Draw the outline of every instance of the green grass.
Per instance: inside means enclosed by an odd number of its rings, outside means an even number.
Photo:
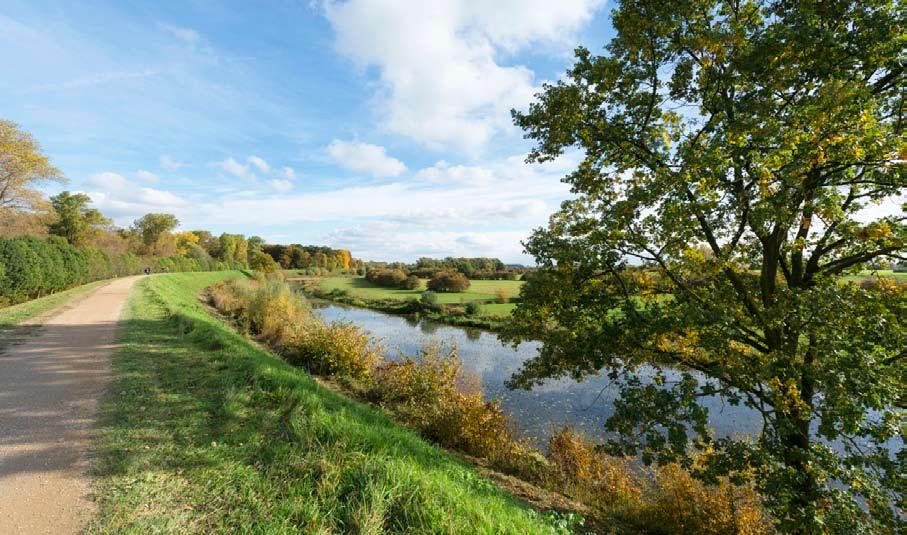
[[[339,290],[346,290],[350,295],[364,299],[395,299],[402,300],[419,298],[425,289],[426,280],[422,280],[420,288],[413,290],[405,290],[386,288],[373,285],[361,277],[340,276],[324,278],[321,282],[322,289],[326,291]],[[450,293],[438,293],[438,303],[447,304],[458,304],[473,301],[489,302],[494,301],[497,297],[495,292],[499,289],[503,289],[507,292],[509,297],[514,298],[518,296],[524,281],[472,280],[469,288],[466,292]],[[513,306],[508,304],[495,307],[488,309],[503,315],[508,315]]]
[[[487,303],[481,305],[480,314],[493,316],[506,317],[511,315],[511,313],[516,306],[516,304],[510,303]]]
[[[879,276],[882,277],[890,278],[896,281],[902,281],[907,282],[907,272],[895,272],[892,270],[879,270],[875,271],[865,270],[858,274],[850,275],[843,277],[843,280],[854,282],[859,282]]]
[[[90,283],[44,297],[8,307],[0,309],[0,330],[13,326],[60,307],[69,301],[85,295],[95,289],[111,281],[105,280]]]
[[[478,475],[472,468],[393,423],[385,414],[320,387],[314,380],[231,330],[224,322],[209,315],[196,296],[203,288],[230,275],[221,272],[160,276],[139,281],[127,306],[125,325],[113,363],[114,377],[102,406],[97,463],[99,512],[88,532],[97,533],[556,533],[549,521]]]

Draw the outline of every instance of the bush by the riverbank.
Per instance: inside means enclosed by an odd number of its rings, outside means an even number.
[[[97,493],[100,512],[89,529],[89,533],[461,533],[564,534],[561,516],[540,514],[495,487],[462,462],[392,422],[385,414],[321,387],[304,372],[280,360],[207,313],[197,296],[202,289],[229,275],[220,273],[166,275],[141,280],[127,308],[127,319],[114,362],[114,378],[102,407]]]
[[[495,468],[520,477],[535,485],[562,493],[585,504],[593,524],[603,526],[618,520],[626,526],[652,533],[762,534],[771,532],[770,522],[753,491],[724,481],[710,487],[693,479],[688,472],[675,465],[649,470],[635,468],[628,460],[610,457],[599,452],[581,436],[566,430],[552,438],[546,456],[519,439],[508,418],[495,402],[486,402],[478,385],[464,372],[455,352],[443,353],[438,346],[426,347],[419,355],[406,356],[395,363],[374,358],[374,349],[363,343],[349,343],[363,333],[346,323],[347,329],[322,346],[323,355],[298,353],[294,340],[301,336],[288,327],[281,341],[265,335],[266,342],[288,359],[310,369],[317,368],[318,359],[337,360],[332,354],[344,348],[344,361],[355,360],[357,347],[360,357],[356,370],[371,366],[371,373],[358,373],[345,391],[386,409],[402,422],[438,444],[487,460]],[[272,286],[279,283],[262,281],[258,283],[234,282],[219,284],[209,291],[212,303],[226,302],[237,303],[240,310],[272,295],[278,304],[263,308],[278,313],[297,308],[283,304],[292,294],[273,291]],[[308,315],[294,328],[303,334],[321,321]],[[222,306],[219,310],[239,319],[246,313]],[[287,318],[271,318],[272,322],[288,324],[301,320]],[[251,335],[264,335],[252,328]],[[256,322],[239,322],[245,326]]]

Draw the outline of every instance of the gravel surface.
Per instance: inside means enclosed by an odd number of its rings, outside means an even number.
[[[0,351],[0,534],[79,533],[95,509],[88,472],[89,451],[97,404],[109,377],[110,361],[122,309],[137,276],[113,281],[35,325],[22,325],[20,332],[28,333],[18,340],[10,339]]]

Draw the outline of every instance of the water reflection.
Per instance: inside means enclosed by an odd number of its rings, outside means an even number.
[[[515,349],[501,344],[495,334],[476,329],[465,329],[407,317],[390,315],[374,311],[317,301],[314,305],[320,315],[327,321],[341,320],[350,321],[368,330],[388,348],[387,358],[394,359],[402,353],[412,355],[429,339],[456,345],[464,366],[480,376],[487,397],[500,400],[504,409],[510,413],[521,432],[542,444],[550,434],[567,424],[597,440],[605,440],[604,423],[613,411],[613,403],[619,394],[618,389],[607,377],[589,378],[579,383],[571,379],[550,380],[530,391],[510,391],[504,384],[523,362],[535,355],[539,346],[538,342],[525,342]],[[761,420],[756,412],[740,406],[730,406],[717,396],[701,400],[710,410],[711,425],[719,437],[756,433],[760,428]],[[675,373],[668,380],[678,379],[680,375]]]

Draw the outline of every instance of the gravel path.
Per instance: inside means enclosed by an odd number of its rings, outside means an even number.
[[[61,535],[80,532],[94,511],[88,474],[88,454],[97,401],[102,394],[109,376],[109,365],[121,313],[130,290],[139,276],[114,280],[45,320],[38,329],[23,325],[24,338],[0,350],[0,534],[45,534]]]

